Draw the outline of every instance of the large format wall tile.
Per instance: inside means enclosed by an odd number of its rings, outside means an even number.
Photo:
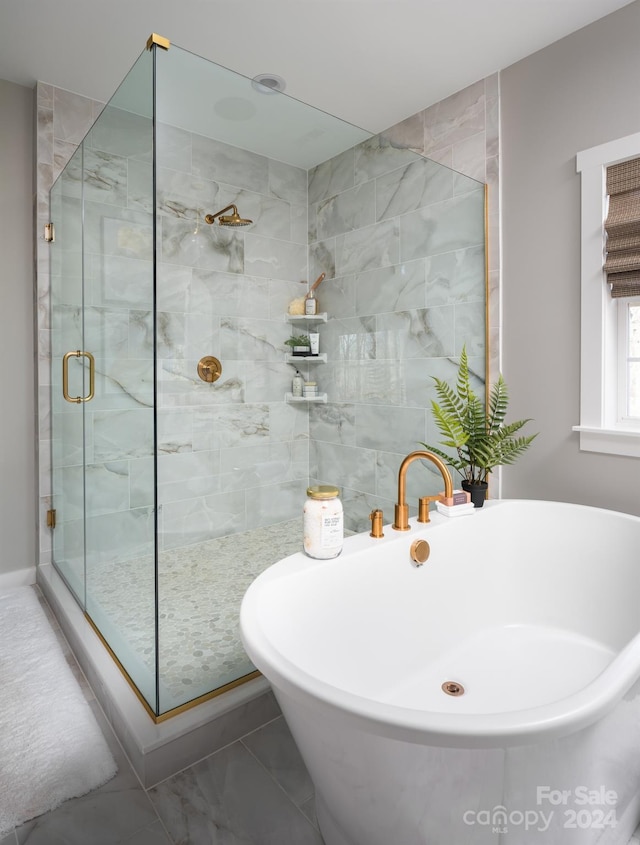
[[[268,159],[259,155],[219,141],[194,134],[192,138],[192,170],[195,175],[265,194],[268,190]]]
[[[399,221],[395,218],[377,224],[349,232],[336,238],[336,273],[340,275],[399,264],[400,258]]]
[[[312,205],[353,187],[355,183],[355,149],[349,149],[335,157],[311,169],[308,174],[308,203]]]
[[[454,175],[450,170],[437,163],[421,158],[400,169],[381,176],[375,180],[376,198],[376,217],[378,221],[401,215],[449,198],[453,195]]]
[[[404,261],[448,252],[484,243],[484,195],[479,191],[424,207],[401,218],[400,227],[401,256]]]

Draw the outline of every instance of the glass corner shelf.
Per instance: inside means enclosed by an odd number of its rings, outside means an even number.
[[[327,393],[321,393],[313,397],[303,397],[294,396],[291,392],[285,393],[285,402],[293,404],[296,403],[327,403]]]
[[[327,363],[327,353],[320,353],[317,355],[305,355],[307,356],[286,354],[285,359],[286,363],[294,364],[297,363]]]

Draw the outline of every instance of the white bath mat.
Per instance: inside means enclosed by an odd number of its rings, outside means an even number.
[[[117,767],[94,716],[52,630],[33,588],[23,587],[0,593],[0,837],[15,826],[56,807],[69,798],[80,796],[103,784],[115,774]]]

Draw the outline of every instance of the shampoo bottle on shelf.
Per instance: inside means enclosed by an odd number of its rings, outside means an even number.
[[[318,303],[317,299],[313,290],[310,290],[307,295],[305,299],[305,315],[316,315],[318,312]]]
[[[300,372],[297,369],[292,381],[292,396],[301,398],[303,395],[304,378]]]

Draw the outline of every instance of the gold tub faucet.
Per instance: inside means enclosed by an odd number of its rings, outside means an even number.
[[[453,484],[450,473],[442,460],[432,452],[426,451],[414,451],[405,457],[400,466],[398,477],[398,499],[395,508],[395,518],[392,528],[401,531],[409,530],[408,517],[408,506],[406,502],[406,475],[409,465],[415,461],[421,459],[430,461],[440,470],[444,483],[444,494],[446,498],[453,497]],[[429,503],[440,499],[440,496],[420,497],[418,521],[423,522],[429,522]]]

